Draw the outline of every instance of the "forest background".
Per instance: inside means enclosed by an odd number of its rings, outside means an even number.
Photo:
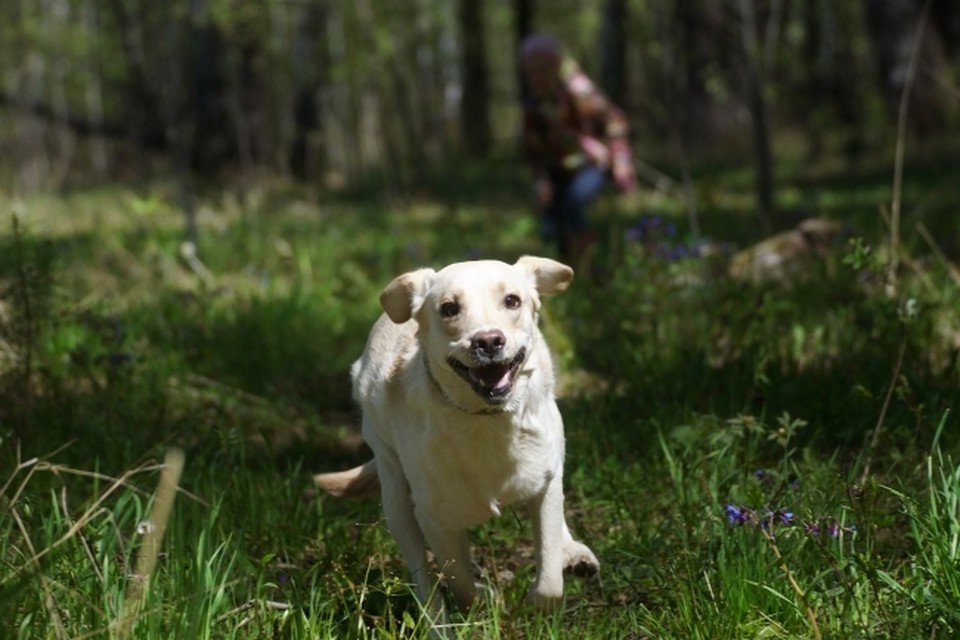
[[[551,32],[630,117],[640,189],[627,196],[604,195],[590,213],[598,241],[594,269],[579,274],[570,292],[545,302],[543,328],[558,358],[560,403],[567,427],[567,508],[574,533],[591,543],[603,566],[599,580],[569,580],[566,612],[541,616],[523,608],[532,544],[524,518],[510,515],[472,533],[483,578],[501,594],[483,609],[456,615],[454,635],[489,638],[949,637],[960,632],[960,446],[954,413],[960,391],[960,7],[954,0],[513,0],[355,0],[0,0],[0,636],[26,638],[348,638],[425,637],[428,632],[376,503],[337,502],[312,494],[310,475],[364,460],[347,373],[377,315],[381,287],[402,271],[464,259],[553,252],[540,241],[519,135],[522,82],[517,69],[517,43],[531,32]]]
[[[960,48],[960,9],[947,0],[865,0],[845,3],[738,0],[628,1],[561,0],[551,3],[417,0],[411,3],[201,0],[156,3],[136,0],[7,2],[0,37],[4,54],[0,95],[4,181],[21,189],[58,188],[89,177],[138,179],[165,170],[203,179],[228,175],[242,183],[258,173],[297,177],[328,189],[354,185],[376,173],[397,190],[421,186],[454,158],[516,153],[521,87],[516,58],[519,41],[534,30],[554,33],[604,90],[630,114],[636,151],[655,165],[680,165],[679,157],[754,157],[763,209],[773,206],[772,158],[783,156],[807,163],[832,155],[854,166],[874,151],[892,148],[902,95],[909,86],[907,125],[927,146],[958,127],[957,64]]]

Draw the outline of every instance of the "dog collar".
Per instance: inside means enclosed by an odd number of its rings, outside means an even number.
[[[467,414],[476,415],[495,415],[506,411],[502,408],[495,408],[483,409],[475,411],[470,411],[457,404],[449,397],[433,374],[431,367],[425,353],[422,359],[427,375],[443,402],[447,405]]]

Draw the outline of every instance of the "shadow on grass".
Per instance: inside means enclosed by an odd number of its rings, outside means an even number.
[[[820,278],[788,289],[732,283],[722,278],[704,285],[677,287],[648,272],[649,279],[615,280],[607,289],[573,288],[563,311],[575,364],[589,372],[585,381],[562,402],[573,444],[597,442],[604,453],[628,462],[659,454],[656,435],[690,423],[700,416],[717,416],[721,421],[748,414],[770,424],[785,412],[810,424],[796,445],[807,445],[829,457],[838,451],[845,462],[858,455],[883,416],[881,448],[890,454],[921,450],[929,442],[944,412],[960,400],[960,372],[957,349],[937,333],[937,314],[945,311],[932,306],[906,325],[898,314],[897,301],[867,295],[849,278]],[[578,419],[591,425],[589,433],[578,433]],[[905,345],[903,364],[897,369],[900,346]],[[597,309],[617,309],[613,314],[597,313]]]

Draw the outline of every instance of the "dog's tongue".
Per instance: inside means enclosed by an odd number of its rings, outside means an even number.
[[[472,368],[469,372],[470,377],[481,385],[486,388],[495,389],[509,385],[511,373],[509,364],[495,364]]]

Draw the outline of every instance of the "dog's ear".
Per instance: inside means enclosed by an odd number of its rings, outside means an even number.
[[[389,317],[394,323],[401,324],[411,319],[422,303],[430,280],[435,273],[434,269],[424,268],[398,276],[384,289],[379,298],[381,306]]]
[[[533,276],[537,290],[542,294],[557,294],[566,290],[573,278],[574,272],[571,267],[551,259],[531,256],[522,256],[514,265],[526,270]]]

